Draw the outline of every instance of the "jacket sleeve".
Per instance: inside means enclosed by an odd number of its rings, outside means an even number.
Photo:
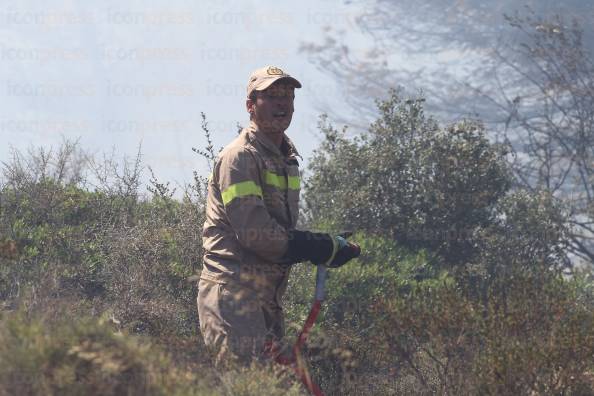
[[[269,213],[264,202],[261,175],[261,170],[256,159],[251,152],[242,148],[226,152],[219,159],[219,163],[216,172],[216,181],[228,220],[238,239],[240,245],[268,261],[281,263],[285,261],[288,248],[288,233]]]

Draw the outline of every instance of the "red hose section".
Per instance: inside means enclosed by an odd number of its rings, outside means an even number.
[[[305,369],[302,360],[296,358],[300,356],[301,349],[305,342],[310,331],[314,324],[321,309],[321,300],[315,300],[310,312],[293,348],[293,356],[290,358],[280,355],[277,347],[272,344],[267,345],[267,350],[270,356],[277,355],[275,359],[276,363],[292,367],[296,374],[311,393],[315,396],[325,396],[318,385],[313,382]]]
[[[316,300],[312,306],[312,307],[301,332],[298,337],[293,350],[297,351],[301,349],[305,342],[307,338],[309,332],[315,323],[316,320],[321,308],[321,300]]]
[[[324,394],[317,384],[314,383],[309,376],[307,372],[299,367],[294,367],[294,370],[296,374],[300,377],[303,383],[312,394],[312,395],[317,396],[324,396]]]

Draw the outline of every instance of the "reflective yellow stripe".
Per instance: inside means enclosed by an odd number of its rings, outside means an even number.
[[[289,176],[288,179],[288,185],[289,189],[297,190],[300,189],[300,177],[298,176]]]
[[[234,199],[237,198],[250,195],[254,195],[258,196],[262,198],[262,188],[252,181],[245,181],[243,182],[237,183],[229,186],[226,190],[222,192],[222,199],[224,204],[226,205]]]
[[[269,171],[265,171],[265,182],[270,185],[272,185],[282,190],[286,190],[287,188],[287,183],[285,177],[275,174]]]
[[[284,176],[278,175],[269,171],[265,171],[265,181],[267,184],[272,185],[282,190],[287,190],[287,180]],[[291,189],[296,190],[300,188],[300,176],[288,176],[288,188]]]

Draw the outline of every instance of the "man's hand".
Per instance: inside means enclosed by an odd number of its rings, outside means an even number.
[[[350,260],[359,256],[361,251],[359,246],[346,241],[347,233],[337,236],[333,236],[323,233],[314,233],[307,231],[291,230],[289,233],[289,250],[287,254],[290,259],[295,262],[299,262],[308,260],[317,265],[324,265],[331,268],[336,268],[341,266]]]
[[[330,268],[337,268],[345,264],[352,259],[358,257],[362,251],[358,245],[349,242],[345,239],[352,234],[350,233],[345,233],[335,237],[336,242],[338,243],[338,248],[336,253],[333,259],[326,265]]]

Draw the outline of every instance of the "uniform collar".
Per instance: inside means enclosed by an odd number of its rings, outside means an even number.
[[[275,154],[284,158],[293,158],[298,157],[302,159],[291,140],[287,135],[283,133],[283,141],[281,144],[287,147],[287,154],[285,155],[278,146],[277,146],[260,131],[257,126],[253,121],[250,121],[250,125],[245,129],[252,134],[257,141],[267,149]]]

